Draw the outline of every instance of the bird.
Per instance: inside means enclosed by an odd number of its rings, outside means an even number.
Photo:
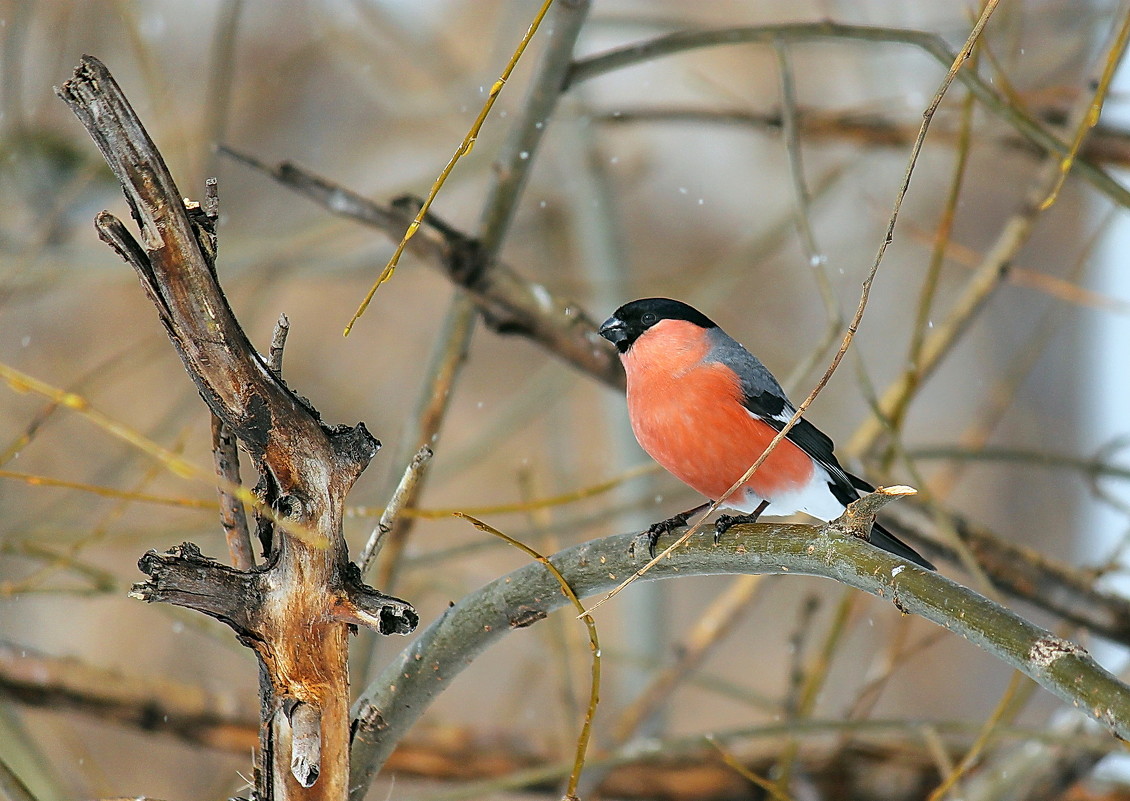
[[[665,298],[643,298],[621,305],[599,328],[598,334],[615,345],[626,374],[627,405],[631,427],[640,446],[674,477],[715,502],[743,475],[797,411],[776,379],[763,363],[704,314],[682,301]],[[715,526],[715,542],[734,524],[755,522],[761,515],[786,516],[801,512],[826,522],[838,518],[849,504],[875,487],[846,471],[835,457],[833,441],[802,416],[749,479],[721,504],[742,514],[719,516]],[[868,542],[930,571],[935,566],[876,522]],[[652,555],[659,537],[686,524],[689,517],[708,507],[707,503],[652,525],[646,533]]]

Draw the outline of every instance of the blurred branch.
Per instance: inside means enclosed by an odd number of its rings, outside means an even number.
[[[409,243],[408,250],[422,260],[440,268],[454,284],[463,288],[474,298],[487,326],[500,334],[520,334],[531,338],[568,363],[614,387],[624,387],[623,373],[614,351],[596,335],[596,323],[576,304],[556,296],[543,285],[525,279],[504,262],[497,260],[488,266],[484,263],[478,242],[429,213],[419,231]],[[393,237],[410,223],[420,201],[410,197],[400,198],[388,206],[382,205],[287,161],[271,166],[229,147],[221,150],[247,166],[263,171],[280,183],[298,192],[334,213],[371,226]]]
[[[1024,673],[1061,698],[1112,729],[1120,738],[1130,737],[1130,691],[1075,644],[1058,638],[972,591],[936,573],[908,566],[904,561],[836,532],[832,526],[758,525],[737,527],[721,546],[712,546],[706,538],[697,538],[644,575],[644,580],[714,574],[802,574],[828,577],[890,601],[904,613],[920,615],[956,633]],[[566,602],[540,565],[529,565],[504,576],[465,597],[427,628],[362,694],[353,707],[356,726],[353,748],[353,798],[363,798],[372,778],[394,746],[431,703],[475,657],[511,631],[537,622]],[[627,551],[637,535],[631,533],[580,544],[555,555],[552,560],[579,597],[607,592],[636,567]]]
[[[423,376],[423,391],[410,420],[405,426],[396,455],[396,464],[407,464],[406,478],[411,478],[408,484],[400,483],[391,491],[389,506],[382,515],[381,522],[388,525],[388,534],[381,536],[382,547],[389,546],[379,566],[375,581],[376,585],[393,591],[402,555],[416,518],[400,514],[400,509],[417,507],[429,472],[431,449],[437,442],[462,367],[466,360],[477,317],[476,310],[465,293],[457,291],[451,299],[433,346],[428,366]],[[370,551],[362,565],[363,573],[375,556],[377,551]],[[389,510],[395,505],[399,506],[395,514],[386,520]],[[423,449],[427,449],[428,458],[419,459]]]
[[[207,176],[215,176],[218,167],[214,144],[223,140],[227,132],[236,62],[236,46],[240,21],[244,7],[244,0],[222,0],[216,15],[212,37],[208,70],[207,101],[204,105],[206,114],[203,126],[204,139],[206,150],[202,163],[206,166]]]
[[[253,714],[239,714],[233,701],[193,686],[92,667],[74,659],[53,657],[13,643],[0,641],[0,695],[24,705],[77,712],[149,732],[168,734],[189,742],[241,754],[256,744],[256,722]],[[444,728],[436,733],[426,728],[398,744],[385,767],[388,773],[464,782],[488,779],[511,788],[531,783],[530,772],[538,773],[541,785],[568,774],[572,762],[551,763],[527,749],[528,743],[510,742],[505,730],[489,734]],[[705,752],[699,735],[664,741],[652,749],[633,748],[590,762],[608,774],[601,791],[619,797],[653,798],[662,786],[664,799],[703,799],[705,789],[718,790],[709,797],[734,796],[741,788],[732,785]],[[870,753],[906,752],[922,722],[913,720],[818,720],[771,724],[735,732],[718,732],[719,741],[733,744],[756,739],[768,743],[751,758],[748,746],[741,751],[747,764],[772,765],[788,735],[813,744],[837,733],[865,746]],[[1005,727],[994,730],[993,741],[1022,740],[1027,750],[1033,742],[1044,744],[1058,754],[1093,761],[1105,752],[1119,749],[1115,742],[1080,729],[1066,732]],[[977,730],[970,724],[943,720],[930,723],[940,733],[960,738]],[[819,759],[805,770],[818,775],[827,760]],[[952,747],[964,748],[959,738]]]
[[[808,142],[830,141],[857,144],[864,147],[903,147],[912,144],[918,127],[880,114],[847,112],[829,112],[821,109],[800,107],[795,114],[798,135]],[[612,112],[598,113],[594,118],[605,124],[626,125],[652,122],[735,125],[782,134],[786,124],[781,111],[753,112],[736,109],[713,109],[669,106],[651,107],[618,108]],[[1113,125],[1099,123],[1081,145],[1078,158],[1090,162],[1118,167],[1130,166],[1130,131]],[[994,136],[978,132],[978,145],[989,144],[1038,156],[1053,152],[1028,140],[1012,136]],[[954,130],[943,122],[932,130],[932,142],[961,145],[963,125]],[[1064,115],[1061,108],[1053,107],[1031,109],[1032,117],[1044,125],[1061,125]]]
[[[917,459],[974,462],[980,461],[1013,463],[1022,467],[1060,468],[1080,472],[1089,483],[1105,477],[1130,481],[1130,467],[1123,467],[1104,457],[1109,455],[1106,448],[1092,457],[1079,457],[1044,451],[1029,449],[992,446],[929,446],[923,445],[908,449],[907,455]]]
[[[528,93],[496,162],[496,178],[488,192],[480,225],[480,244],[487,259],[493,262],[499,254],[542,140],[561,95],[571,65],[576,42],[591,5],[591,0],[557,0],[548,29],[548,41],[540,59]]]
[[[670,701],[679,684],[698,670],[713,651],[733,630],[736,625],[750,610],[759,593],[763,577],[756,575],[744,575],[736,578],[705,608],[700,617],[686,634],[685,638],[672,649],[676,655],[675,661],[661,669],[654,671],[650,680],[631,704],[622,711],[613,728],[610,742],[601,744],[605,749],[617,747],[626,743],[644,729],[649,718]]]
[[[245,752],[258,745],[257,723],[253,715],[239,715],[234,710],[234,699],[215,695],[195,686],[162,679],[143,678],[89,666],[78,660],[48,656],[31,648],[0,639],[0,695],[34,706],[78,711],[104,720],[157,732],[167,732],[181,739],[209,747]]]
[[[950,242],[964,186],[971,150],[974,104],[972,94],[966,94],[961,109],[961,125],[956,148],[956,157],[952,175],[940,218],[933,235],[930,258],[917,300],[916,313],[907,355],[907,360],[917,376],[922,349],[930,327],[930,321],[949,241]],[[901,403],[896,405],[889,416],[889,426],[896,436],[901,435],[903,424],[913,393],[907,393]],[[891,448],[883,460],[883,467],[888,467],[894,454]]]
[[[909,45],[919,49],[948,69],[957,56],[940,36],[926,31],[842,24],[829,21],[731,28],[702,31],[681,31],[579,60],[574,65],[565,88],[617,69],[697,48],[736,44],[816,41],[822,40],[880,42]],[[1048,131],[1025,111],[1008,102],[974,71],[960,70],[956,77],[987,109],[1008,123],[1035,146],[1059,156],[1067,156],[1070,145]],[[1120,206],[1130,206],[1130,193],[1100,168],[1088,161],[1079,158],[1073,168],[1086,180]]]
[[[6,801],[40,801],[36,797],[0,755],[0,796]]]
[[[877,443],[886,430],[888,421],[910,403],[917,390],[963,337],[988,301],[1009,275],[1017,253],[1030,238],[1041,213],[1047,209],[1047,201],[1058,191],[1069,150],[1057,151],[1065,160],[1047,157],[1025,194],[1024,203],[1005,222],[992,245],[943,320],[920,342],[912,364],[881,393],[875,412],[855,431],[845,450],[857,454],[865,453]],[[1074,108],[1068,118],[1068,124],[1077,119],[1083,121],[1093,110],[1095,101],[1089,100]],[[1120,36],[1112,46],[1105,71],[1109,68],[1110,60],[1124,51],[1127,41]],[[976,570],[966,554],[961,554],[969,569]]]
[[[1048,157],[1026,194],[1024,203],[1003,225],[996,239],[945,316],[921,342],[916,361],[886,388],[880,396],[876,410],[859,427],[845,447],[847,453],[862,454],[870,450],[888,430],[886,422],[933,373],[968,331],[972,322],[986,306],[987,302],[1008,277],[1017,252],[1030,239],[1040,212],[1039,204],[1058,179],[1060,162]]]
[[[1130,598],[1098,589],[1091,571],[1073,569],[1034,550],[1005,541],[958,515],[947,513],[948,522],[999,590],[1118,643],[1130,646]],[[896,505],[884,515],[884,523],[900,537],[905,536],[916,542],[926,542],[928,556],[951,560],[957,556],[953,548],[938,543],[933,536],[938,527],[927,509],[907,503]]]
[[[815,274],[818,288],[822,299],[832,336],[843,324],[843,316],[828,275],[826,255],[817,242],[812,219],[811,196],[805,175],[799,129],[795,77],[787,45],[781,41],[774,41],[774,52],[777,59],[781,100],[781,129],[785,143],[796,208],[796,226],[809,266]]]
[[[479,238],[473,240],[459,233],[450,243],[454,250],[464,250],[475,259],[479,282],[487,282],[499,268],[497,260],[547,124],[560,96],[558,89],[569,66],[577,38],[589,7],[589,0],[574,0],[556,3],[547,25],[546,44],[540,57],[528,93],[498,157],[493,179],[483,204]],[[435,445],[479,317],[472,294],[460,290],[451,302],[434,349],[424,384],[424,392],[398,453],[397,463],[404,463],[421,449]],[[388,532],[378,541],[389,546],[377,572],[376,584],[390,590],[394,585],[401,557],[416,518],[406,515],[388,522]],[[398,502],[400,508],[416,506],[429,474],[430,464],[412,457],[411,483],[395,488],[390,506]],[[549,7],[546,2],[507,69],[508,74]],[[411,225],[418,225],[428,218],[427,209],[439,186],[438,180],[427,200],[421,204]],[[403,238],[389,265],[393,265],[412,233]],[[357,664],[359,676],[366,676],[369,662],[362,660]],[[479,124],[493,101],[494,93],[479,120]],[[371,550],[366,563],[374,558]]]

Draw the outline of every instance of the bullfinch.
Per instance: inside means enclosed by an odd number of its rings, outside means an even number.
[[[717,500],[745,473],[796,411],[776,379],[756,357],[699,311],[681,301],[649,297],[624,304],[600,326],[599,334],[617,346],[627,379],[627,402],[631,427],[641,447],[672,475],[708,498]],[[832,440],[802,417],[744,485],[721,503],[744,514],[719,516],[716,526],[716,540],[732,524],[754,522],[763,513],[783,517],[800,511],[826,522],[840,516],[848,504],[875,488],[844,470],[836,459]],[[923,567],[933,570],[932,564],[876,522],[870,534],[870,543]],[[652,551],[659,536],[681,526],[705,505],[652,525],[647,533]]]

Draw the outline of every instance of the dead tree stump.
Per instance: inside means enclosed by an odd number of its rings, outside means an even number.
[[[214,201],[202,206],[183,199],[158,151],[116,82],[101,61],[87,55],[58,93],[81,120],[121,183],[140,233],[140,242],[111,214],[102,211],[95,220],[99,236],[134,267],[186,369],[214,414],[237,438],[260,472],[256,506],[259,539],[265,544],[265,564],[241,571],[205,557],[189,542],[162,554],[150,551],[138,563],[150,579],[135,586],[132,595],[147,601],[164,601],[201,611],[226,623],[257,656],[260,664],[261,728],[255,791],[256,799],[348,799],[350,733],[347,655],[349,628],[364,624],[384,634],[412,632],[419,619],[411,605],[366,586],[348,555],[342,532],[343,499],[381,445],[363,426],[327,425],[309,403],[289,389],[256,352],[236,319],[217,280]]]

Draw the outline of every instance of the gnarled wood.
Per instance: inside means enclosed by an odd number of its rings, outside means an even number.
[[[201,611],[227,622],[257,654],[261,669],[261,747],[255,774],[258,799],[335,799],[347,798],[349,733],[347,653],[349,626],[361,622],[385,633],[408,633],[419,621],[411,605],[365,587],[349,559],[341,528],[343,502],[350,488],[381,445],[363,426],[327,426],[309,403],[290,390],[256,352],[237,321],[218,282],[215,267],[214,211],[183,200],[159,152],[104,64],[87,55],[58,93],[86,126],[121,184],[142,238],[139,244],[121,222],[105,211],[96,218],[98,233],[136,270],[186,368],[212,412],[235,434],[263,474],[262,486],[271,508],[261,510],[260,534],[271,546],[265,566],[243,572],[204,558],[196,547],[187,543],[162,556],[150,551],[139,564],[151,579],[134,587],[134,597],[171,602]]]

